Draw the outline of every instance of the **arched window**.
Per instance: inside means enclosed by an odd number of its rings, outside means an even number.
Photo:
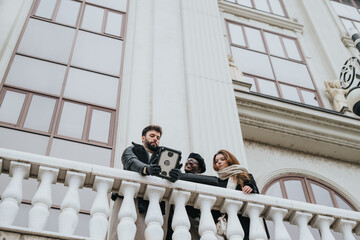
[[[339,208],[349,210],[360,211],[355,207],[345,197],[328,185],[321,183],[313,178],[294,175],[282,176],[273,180],[264,186],[261,194],[293,200]],[[298,239],[298,230],[296,226],[286,223],[287,230],[293,239]],[[311,231],[315,239],[321,239],[320,234],[316,229],[311,228]],[[333,234],[336,240],[343,240],[342,234],[332,231]],[[271,235],[273,226],[272,222],[267,221]],[[355,236],[355,239],[360,239],[360,236]]]

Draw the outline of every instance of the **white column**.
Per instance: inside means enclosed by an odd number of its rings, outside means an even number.
[[[59,216],[59,220],[58,225],[59,229],[59,233],[66,234],[74,234],[78,223],[78,214],[80,207],[79,188],[82,188],[85,180],[86,174],[77,172],[67,171],[65,182],[65,186],[69,187],[67,192],[61,204],[61,213]]]
[[[171,226],[174,232],[172,236],[172,240],[191,240],[191,235],[189,232],[190,227],[190,223],[186,210],[185,206],[191,194],[190,192],[181,191],[174,189],[173,189],[170,201],[171,204],[175,204],[175,208]]]
[[[217,240],[216,235],[215,237],[216,231],[215,223],[214,221],[211,212],[212,207],[216,200],[216,197],[199,194],[195,203],[195,207],[200,209],[201,213],[199,227],[199,233],[201,236],[200,240]]]
[[[159,203],[163,196],[165,192],[165,188],[148,185],[145,192],[144,197],[145,200],[149,200],[149,204],[145,219],[146,228],[145,233],[145,239],[150,240],[162,240],[164,235],[164,232],[162,228],[164,221]]]
[[[296,211],[290,218],[290,223],[293,224],[297,225],[299,229],[299,240],[314,240],[314,238],[309,229],[308,224],[309,220],[311,219],[313,215],[309,213],[307,213]]]
[[[108,219],[110,211],[109,207],[108,194],[113,184],[114,179],[96,176],[94,181],[93,190],[97,191],[97,194],[90,211],[91,217],[89,224],[89,228],[90,238],[94,239],[103,240],[105,239],[108,228]]]
[[[130,182],[123,180],[120,187],[119,193],[124,196],[120,210],[118,214],[119,223],[117,229],[118,239],[125,240],[134,240],[136,232],[136,227],[135,223],[137,218],[136,210],[134,200],[139,190],[140,186],[140,183]]]
[[[38,180],[40,183],[38,188],[32,200],[32,207],[29,213],[29,218],[28,227],[37,230],[43,230],[47,222],[49,214],[49,210],[52,204],[52,196],[51,185],[56,183],[58,174],[59,173],[59,169],[52,168],[40,166],[38,174]]]
[[[217,0],[181,0],[180,4],[181,8],[182,31],[184,54],[186,88],[191,147],[204,155],[204,159],[211,159],[216,150],[223,149],[227,149],[235,155],[243,166],[247,166],[242,135],[232,82],[227,55],[226,45],[222,26],[224,23],[219,10]],[[216,141],[209,135],[217,137]]]
[[[330,227],[333,222],[334,222],[334,218],[325,216],[317,215],[312,225],[314,227],[319,229],[321,233],[322,239],[323,240],[335,240],[330,230]]]
[[[224,203],[221,209],[222,212],[226,212],[228,216],[227,228],[226,235],[227,238],[233,240],[242,240],[244,236],[244,232],[238,217],[238,213],[243,203],[242,201],[236,201],[228,199],[225,199]]]
[[[274,223],[274,239],[277,240],[291,240],[289,233],[288,233],[284,224],[283,221],[284,218],[288,212],[288,210],[286,209],[279,208],[275,207],[271,207],[271,208],[267,215]]]
[[[22,199],[22,181],[29,177],[30,168],[30,164],[21,163],[12,161],[10,164],[10,175],[12,178],[10,182],[4,191],[2,195],[2,200],[0,204],[0,225],[12,225],[16,217],[19,210],[19,205]]]
[[[246,215],[250,218],[250,228],[249,239],[252,240],[266,240],[267,236],[261,219],[260,220],[260,215],[265,206],[257,204],[252,203],[248,203],[246,207],[246,209],[244,213]]]
[[[356,226],[356,222],[354,221],[342,219],[339,219],[336,223],[334,227],[334,230],[342,233],[344,237],[344,240],[355,240],[355,238],[352,232],[352,229]]]

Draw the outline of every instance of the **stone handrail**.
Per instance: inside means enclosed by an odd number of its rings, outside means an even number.
[[[125,197],[118,215],[120,222],[118,226],[118,235],[123,239],[130,239],[134,236],[136,215],[134,197],[141,196],[150,201],[147,217],[147,226],[146,233],[148,239],[163,239],[158,233],[163,231],[162,226],[163,222],[158,202],[163,199],[175,205],[174,218],[172,226],[174,230],[173,239],[190,239],[189,229],[190,225],[184,205],[193,205],[201,210],[201,216],[199,230],[202,239],[215,239],[216,228],[210,210],[217,209],[228,214],[228,222],[227,235],[228,239],[242,239],[244,234],[236,214],[240,213],[250,218],[250,239],[266,239],[266,234],[262,226],[261,217],[274,222],[274,235],[271,239],[291,239],[283,223],[287,222],[299,226],[299,240],[314,240],[308,226],[320,229],[322,239],[335,239],[329,229],[332,229],[343,234],[345,240],[355,240],[354,233],[360,236],[360,212],[345,210],[295,201],[258,194],[244,194],[240,191],[226,189],[183,181],[173,183],[157,177],[147,176],[142,176],[138,173],[50,157],[9,150],[0,148],[0,173],[9,174],[12,178],[2,195],[0,206],[0,227],[11,228],[19,210],[19,205],[22,199],[22,181],[30,177],[37,178],[40,184],[32,200],[32,207],[29,213],[28,228],[39,232],[44,229],[52,202],[51,195],[51,184],[58,183],[64,183],[68,190],[61,204],[61,213],[58,220],[59,228],[59,235],[71,236],[76,229],[80,207],[79,191],[84,187],[93,189],[97,194],[91,208],[90,215],[89,228],[90,239],[104,239],[108,229],[108,220],[110,213],[108,195],[110,191],[116,192]]]

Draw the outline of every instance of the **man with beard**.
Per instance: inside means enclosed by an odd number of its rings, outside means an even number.
[[[162,133],[161,127],[157,125],[149,125],[142,130],[142,145],[133,142],[132,145],[125,149],[122,156],[123,169],[137,172],[143,175],[158,175],[161,171],[161,167],[156,163],[159,156],[157,150],[159,146]],[[137,212],[136,231],[135,239],[143,240],[146,227],[145,221],[145,217],[149,202],[140,197],[138,197],[136,201]],[[113,193],[111,197],[114,202],[113,213],[110,225],[111,240],[118,239],[117,234],[117,226],[119,222],[117,218],[117,213],[119,212],[122,200],[116,193]],[[174,182],[179,179],[181,172],[171,170],[169,174],[171,178],[170,181]],[[163,213],[165,213],[165,203],[161,201],[160,206]]]

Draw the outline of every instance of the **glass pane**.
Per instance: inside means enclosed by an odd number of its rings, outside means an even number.
[[[67,63],[70,53],[73,41],[75,30],[71,28],[58,25],[34,19],[30,19],[27,26],[18,49],[18,52],[37,57],[57,61],[63,63]]]
[[[54,138],[52,146],[50,153],[50,156],[62,158],[80,162],[105,166],[110,166],[111,156],[111,149],[109,149],[93,146],[87,144],[83,144]],[[66,151],[63,150],[66,149]]]
[[[109,134],[110,126],[111,114],[110,112],[102,111],[94,109],[92,113],[91,123],[89,135],[89,140],[93,140],[101,142],[107,143],[109,139]]]
[[[59,95],[61,90],[66,70],[66,66],[61,65],[26,57],[16,55],[13,62],[6,80],[7,84],[13,85],[55,95]]]
[[[74,26],[76,25],[76,21],[78,17],[80,6],[81,5],[80,2],[77,2],[69,0],[62,0],[57,14],[56,21],[57,22],[65,24],[72,26]]]
[[[269,50],[270,54],[276,55],[281,57],[285,57],[284,51],[283,47],[281,43],[280,37],[274,34],[269,33],[265,32],[265,37]]]
[[[127,0],[87,0],[87,2],[93,3],[97,5],[109,8],[120,11],[125,12],[127,7]]]
[[[270,0],[269,2],[271,6],[271,8],[274,14],[281,15],[281,16],[285,16],[285,14],[281,5],[280,0]]]
[[[277,183],[272,184],[270,188],[266,191],[266,195],[282,198],[283,198],[282,191],[280,185],[280,183],[279,182],[275,182]]]
[[[279,96],[274,82],[266,80],[260,79],[258,79],[258,81],[259,89],[261,93],[277,97]]]
[[[340,16],[346,17],[352,19],[360,21],[360,14],[356,8],[352,6],[347,5],[333,1],[330,1],[334,8],[336,13]]]
[[[301,93],[303,97],[305,103],[311,105],[315,106],[319,106],[319,104],[316,98],[316,95],[312,92],[307,91],[303,90],[301,90]]]
[[[304,87],[312,89],[314,89],[314,87],[306,66],[306,65],[274,57],[270,57],[273,64],[274,71],[278,81],[289,83],[295,85]]]
[[[37,95],[33,95],[28,112],[26,118],[24,125],[25,128],[29,128],[37,130],[42,131],[48,132],[49,130],[56,102],[56,100],[51,98],[38,96]]]
[[[0,121],[15,124],[17,124],[23,105],[26,96],[27,95],[22,93],[10,91],[6,91],[5,95],[0,107]]]
[[[310,185],[311,185],[314,195],[316,203],[316,204],[323,205],[331,207],[334,207],[331,197],[330,192],[326,189],[322,187],[321,187],[316,184],[311,183]]]
[[[48,144],[49,138],[44,136],[29,133],[10,129],[4,128],[0,128],[0,148],[5,148],[20,151],[43,155],[45,155]]]
[[[103,21],[104,9],[88,5],[86,5],[81,27],[84,29],[89,30],[96,32],[101,32],[102,25]]]
[[[290,58],[301,61],[302,60],[299,53],[298,49],[294,40],[286,38],[283,38],[283,41],[289,58]]]
[[[354,28],[353,22],[352,24],[352,21],[346,19],[340,18],[345,27],[345,28],[349,33],[353,31],[350,30]]]
[[[35,14],[37,16],[46,18],[51,19],[53,14],[54,8],[56,4],[56,0],[41,0],[39,3],[38,7]]]
[[[232,24],[229,23],[228,26],[229,26],[229,30],[231,38],[231,42],[234,44],[245,46],[246,46],[245,41],[243,34],[243,32],[242,27],[238,25]]]
[[[270,12],[269,5],[268,7],[267,0],[254,0],[255,6],[255,8],[263,11]]]
[[[263,40],[261,34],[259,30],[247,27],[243,28],[245,29],[247,39],[249,46],[249,48],[260,51],[265,52],[265,50]]]
[[[253,7],[251,1],[252,0],[238,0],[238,4],[243,5],[249,7]]]
[[[58,130],[58,134],[62,135],[81,139],[83,131],[86,114],[87,107],[83,105],[71,103],[69,102],[64,102],[62,113],[60,121]]]
[[[106,26],[105,33],[107,33],[116,36],[121,36],[121,32],[123,15],[112,12],[108,12],[108,16]]]
[[[65,89],[64,96],[82,101],[113,108],[116,108],[117,97],[118,87],[118,79],[116,78],[90,72],[72,68],[70,68],[68,78]]]
[[[245,83],[246,82],[252,84],[250,90],[250,91],[257,92],[256,86],[254,78],[246,76],[244,76]]]
[[[339,208],[349,210],[354,210],[347,204],[349,203],[347,203],[341,198],[337,195],[335,193],[335,197],[337,201]]]
[[[231,49],[235,65],[237,65],[242,72],[247,73],[253,75],[261,76],[267,78],[274,79],[273,73],[272,70],[269,59],[267,55],[239,48],[233,47]]]
[[[281,89],[283,96],[284,99],[293,100],[291,101],[301,102],[301,101],[296,88],[291,86],[280,84]]]
[[[293,200],[299,201],[306,202],[306,200],[303,188],[302,187],[301,181],[297,180],[287,180],[285,181],[284,182],[285,186],[288,197],[288,199]]]
[[[72,64],[80,67],[114,75],[119,76],[120,72],[121,61],[122,47],[122,42],[123,41],[103,36],[82,31],[79,32],[72,60]]]

